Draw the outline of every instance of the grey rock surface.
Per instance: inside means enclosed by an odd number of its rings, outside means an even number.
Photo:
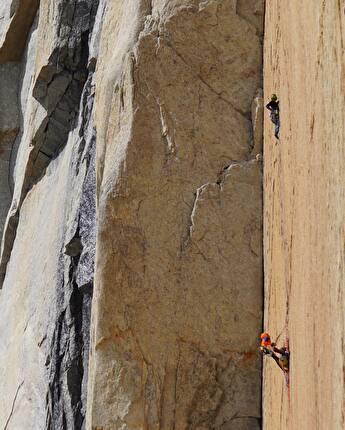
[[[19,131],[20,125],[20,119],[18,103],[18,98],[20,69],[20,65],[16,63],[9,63],[7,64],[0,64],[0,196],[0,237],[2,237],[3,229],[8,211],[11,203],[13,189],[10,167],[14,157],[13,150],[13,145]]]
[[[4,316],[0,326],[2,345],[0,349],[0,364],[1,370],[0,393],[7,393],[1,398],[0,425],[14,429],[80,429],[85,427],[87,375],[90,325],[90,313],[93,283],[95,244],[95,132],[92,113],[94,96],[93,69],[88,70],[88,44],[98,3],[75,2],[75,15],[72,9],[66,16],[61,13],[64,5],[62,1],[54,18],[55,26],[49,28],[60,50],[66,49],[66,57],[55,64],[54,74],[60,75],[65,59],[73,77],[63,92],[57,84],[42,100],[35,99],[34,94],[43,70],[51,60],[50,56],[42,58],[42,68],[38,64],[40,38],[48,23],[40,19],[34,22],[27,43],[16,78],[19,97],[13,105],[17,110],[17,139],[12,148],[15,154],[15,163],[5,171],[14,176],[13,198],[7,221],[3,244],[7,260],[5,265],[6,275],[0,297],[0,308]],[[49,163],[40,161],[36,147],[38,135],[46,135],[39,145],[56,146],[50,151]],[[63,103],[70,117],[61,119],[63,126],[56,130],[55,114]],[[81,252],[64,253],[65,247],[74,241],[81,242]],[[66,38],[59,38],[57,32],[65,28]],[[18,314],[13,309],[21,309]]]

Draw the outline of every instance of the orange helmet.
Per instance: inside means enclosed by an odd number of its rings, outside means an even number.
[[[267,332],[263,332],[260,337],[261,339],[261,346],[262,346],[266,347],[271,345],[271,340],[270,336]]]

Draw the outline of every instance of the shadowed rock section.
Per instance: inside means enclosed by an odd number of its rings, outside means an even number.
[[[1,398],[0,426],[10,428],[83,429],[85,425],[91,304],[94,272],[96,215],[96,181],[95,168],[96,134],[93,118],[94,90],[94,70],[97,52],[93,49],[93,59],[88,68],[90,43],[97,6],[97,2],[77,2],[63,2],[43,5],[37,31],[30,36],[23,60],[23,71],[20,77],[18,102],[22,120],[15,166],[15,187],[11,213],[8,219],[5,241],[10,258],[3,291],[0,297],[0,307],[4,320],[0,322],[2,341],[0,349],[0,392],[7,395]],[[45,57],[38,48],[42,32],[48,39],[53,33],[54,49]],[[54,61],[53,72],[44,95],[42,74]],[[56,11],[52,26],[46,22],[46,8]],[[38,158],[39,150],[43,148],[49,154],[48,161]],[[68,84],[60,86],[60,77],[69,75]],[[20,313],[12,311],[20,308]],[[35,72],[35,63],[39,72]]]
[[[10,171],[11,158],[13,157],[13,144],[19,131],[20,124],[19,123],[18,92],[18,88],[20,69],[19,64],[11,63],[12,64],[0,65],[0,79],[1,83],[0,88],[0,191],[1,195],[0,204],[0,237],[2,237],[3,230],[8,210],[10,206],[12,197],[12,192],[11,188],[12,182]]]
[[[65,246],[58,265],[59,278],[56,287],[55,325],[52,330],[46,363],[49,374],[49,386],[46,399],[46,429],[80,429],[85,428],[87,378],[89,346],[90,318],[94,271],[96,214],[95,199],[96,184],[95,167],[95,142],[96,138],[91,115],[93,107],[92,78],[92,72],[88,79],[83,92],[80,118],[84,119],[79,124],[79,147],[73,162],[75,175],[80,174],[80,166],[82,162],[85,166],[85,175],[81,190],[80,203],[74,219],[74,234]]]
[[[34,135],[30,143],[31,150],[27,163],[20,195],[17,200],[13,202],[5,229],[2,245],[0,264],[0,284],[4,280],[7,265],[11,252],[18,224],[20,208],[27,194],[34,184],[41,178],[50,162],[64,147],[67,141],[68,133],[74,128],[79,108],[81,93],[87,77],[87,64],[89,53],[89,47],[88,43],[98,5],[97,1],[79,1],[69,2],[61,0],[57,6],[58,20],[56,46],[48,61],[48,65],[43,66],[37,77],[32,94],[46,110],[46,115]]]
[[[3,18],[6,24],[1,25],[0,30],[0,64],[11,62],[18,62],[21,60],[27,41],[27,37],[37,12],[39,5],[39,0],[14,0],[10,1],[5,1],[3,7],[6,8]]]

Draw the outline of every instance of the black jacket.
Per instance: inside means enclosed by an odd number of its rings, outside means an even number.
[[[267,109],[273,112],[278,112],[279,114],[279,101],[273,101],[271,100],[266,106]]]

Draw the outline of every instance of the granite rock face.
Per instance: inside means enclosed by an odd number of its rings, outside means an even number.
[[[85,427],[87,379],[91,304],[93,281],[95,246],[96,193],[95,157],[96,135],[92,116],[94,95],[93,67],[88,67],[89,48],[98,2],[90,1],[42,2],[37,18],[31,21],[25,48],[19,63],[6,63],[0,67],[16,67],[20,71],[9,76],[14,89],[8,96],[9,105],[17,114],[17,138],[10,149],[15,157],[14,167],[5,169],[8,176],[14,180],[12,202],[4,228],[1,263],[3,282],[0,300],[0,307],[3,317],[0,326],[1,346],[0,350],[1,376],[0,388],[1,398],[0,423],[6,429],[80,429]],[[65,250],[74,242],[80,243],[79,250],[71,254]],[[49,68],[50,80],[44,93],[44,77]],[[0,49],[7,59],[5,42]],[[1,124],[7,126],[6,116],[1,116]],[[9,84],[3,91],[12,90]]]
[[[263,0],[125,0],[85,0],[5,1],[0,6],[0,141],[1,155],[0,197],[2,239],[0,269],[2,288],[0,295],[0,426],[7,429],[194,429],[261,429],[261,361],[256,348],[262,321],[262,168],[259,156],[262,150],[262,60]]]
[[[264,375],[264,428],[268,430],[280,428],[291,430],[302,428],[307,430],[322,429],[336,430],[345,428],[345,366],[344,343],[345,332],[344,255],[345,209],[344,178],[345,165],[344,150],[345,133],[344,126],[344,104],[345,96],[344,63],[345,17],[344,2],[316,0],[312,2],[301,2],[293,0],[288,2],[273,1],[266,4],[265,57],[265,95],[277,93],[280,99],[281,132],[279,144],[275,141],[268,115],[265,125],[265,177],[264,181],[265,199],[264,221],[265,275],[265,326],[274,338],[280,335],[279,343],[289,340],[291,354],[290,373],[290,394],[284,387],[284,378],[274,364],[267,360]]]
[[[253,135],[251,109],[261,83],[261,39],[253,11],[260,2],[251,2],[251,20],[245,18],[249,11],[234,2],[200,1],[140,2],[130,9],[131,2],[109,2],[103,21],[98,64],[96,90],[98,225],[90,368],[88,422],[90,427],[100,429],[260,429],[260,360],[256,352],[257,337],[261,327],[262,309],[261,214],[261,171],[259,162],[252,161]]]

